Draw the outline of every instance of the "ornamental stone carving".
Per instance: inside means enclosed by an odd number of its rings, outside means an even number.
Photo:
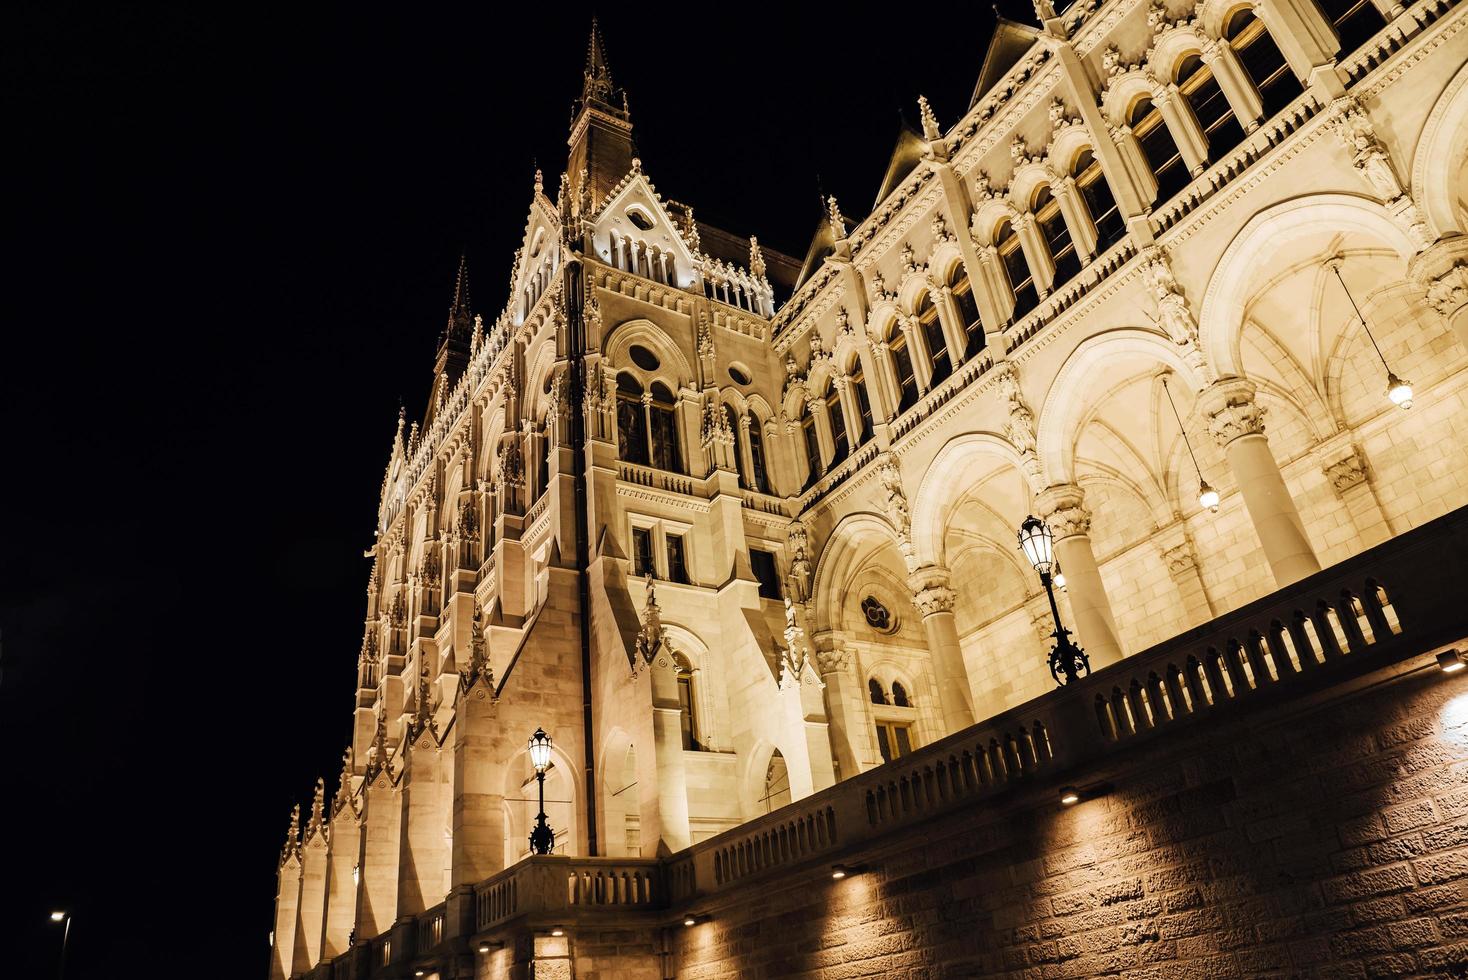
[[[815,658],[819,673],[823,676],[846,670],[850,662],[849,654],[838,641],[830,641],[832,644],[829,649],[816,649]]]
[[[650,572],[646,577],[646,600],[641,623],[635,642],[637,657],[633,658],[631,665],[634,675],[639,671],[638,657],[643,665],[650,665],[652,661],[665,642],[665,631],[661,622],[660,609],[656,600],[654,580]]]
[[[1080,487],[1073,485],[1058,485],[1046,489],[1037,498],[1043,517],[1057,542],[1069,537],[1089,534],[1092,518],[1092,514],[1083,506],[1084,494]]]
[[[1008,404],[1008,415],[1005,425],[1005,436],[1021,455],[1021,467],[1031,487],[1032,492],[1038,493],[1044,486],[1042,466],[1038,454],[1033,413],[1025,402],[1020,388],[1017,370],[1013,363],[1006,360],[996,365],[994,369],[999,392]]]
[[[1187,301],[1173,273],[1167,253],[1161,247],[1151,246],[1143,251],[1143,275],[1157,308],[1157,324],[1182,351],[1183,358],[1200,377],[1208,377],[1206,360],[1198,344],[1198,326]]]
[[[1175,578],[1193,571],[1196,567],[1196,558],[1191,544],[1186,540],[1162,551],[1162,556],[1170,575]]]
[[[1365,459],[1356,448],[1352,447],[1348,454],[1324,467],[1323,472],[1337,494],[1342,495],[1354,487],[1364,484],[1369,476],[1368,466]]]
[[[796,522],[789,526],[787,541],[791,552],[789,579],[790,591],[798,602],[809,601],[812,566],[809,550],[808,532],[804,524]]]
[[[1199,409],[1208,420],[1209,431],[1221,449],[1242,436],[1263,435],[1265,431],[1264,419],[1265,409],[1256,402],[1256,385],[1242,378],[1228,378],[1213,383],[1200,394]]]
[[[1443,317],[1449,318],[1468,304],[1468,263],[1459,262],[1437,277],[1430,280],[1426,293],[1427,302]]]
[[[915,554],[911,537],[911,513],[902,482],[901,472],[895,456],[888,451],[879,457],[877,471],[884,496],[884,509],[899,539],[899,548],[910,572],[916,568]]]

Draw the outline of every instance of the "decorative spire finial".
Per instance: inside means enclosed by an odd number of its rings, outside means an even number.
[[[472,315],[470,309],[471,304],[466,254],[461,253],[456,278],[454,293],[445,330],[446,337],[457,332],[467,335],[472,328]]]
[[[749,270],[751,275],[757,279],[763,279],[766,274],[766,265],[762,250],[756,236],[750,236],[750,251]]]
[[[941,137],[941,131],[939,125],[928,101],[925,96],[919,95],[918,102],[924,139],[931,142]]]
[[[833,236],[838,241],[844,239],[846,235],[845,223],[840,211],[838,203],[834,195],[828,195],[826,199],[827,215]]]

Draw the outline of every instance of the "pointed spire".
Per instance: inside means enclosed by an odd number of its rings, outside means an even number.
[[[445,331],[446,336],[459,332],[467,333],[472,323],[471,302],[466,255],[461,253],[456,278],[456,282]]]
[[[586,75],[592,77],[603,77],[610,83],[611,75],[599,29],[598,20],[594,14],[592,22],[588,45],[587,59],[585,71]]]
[[[605,107],[620,111],[625,116],[626,107],[625,94],[615,87],[597,19],[593,17],[588,46],[581,105],[583,109],[592,102],[600,103]]]
[[[299,856],[300,840],[300,804],[295,804],[292,808],[286,841],[281,854],[281,864],[294,856]]]
[[[311,814],[304,835],[305,841],[309,841],[323,831],[323,819],[325,784],[323,778],[318,777],[315,784],[311,808]]]
[[[845,222],[841,214],[835,195],[828,195],[826,199],[827,216],[833,238],[838,241],[846,238],[846,231]]]
[[[751,275],[757,279],[763,279],[766,274],[766,265],[762,250],[756,236],[750,236],[750,248],[749,271]]]

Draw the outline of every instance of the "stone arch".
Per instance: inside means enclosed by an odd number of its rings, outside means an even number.
[[[993,246],[995,232],[1003,222],[1007,220],[1012,222],[1018,219],[1019,213],[1010,200],[1004,197],[997,195],[976,205],[972,222],[972,230],[977,241],[984,246]]]
[[[1052,483],[1071,482],[1073,478],[1075,439],[1081,419],[1089,412],[1087,379],[1094,378],[1098,369],[1118,358],[1141,355],[1173,370],[1195,390],[1201,390],[1206,383],[1183,358],[1177,345],[1159,333],[1139,328],[1120,328],[1096,335],[1084,341],[1071,353],[1051,384],[1040,413],[1037,437],[1038,451],[1047,476]]]
[[[632,853],[627,843],[628,817],[636,813],[640,825],[640,775],[637,770],[639,761],[635,743],[630,734],[619,727],[611,730],[603,738],[602,754],[598,769],[602,783],[602,790],[599,796],[601,825],[605,830],[607,852],[612,856],[641,856]]]
[[[739,781],[740,791],[740,806],[744,819],[750,819],[765,812],[759,803],[764,795],[766,776],[773,761],[778,754],[784,761],[790,758],[789,754],[782,751],[778,745],[767,738],[760,737],[747,754],[744,772]]]
[[[1459,195],[1468,196],[1468,190],[1457,185],[1463,162],[1468,156],[1468,66],[1463,66],[1455,75],[1438,98],[1429,115],[1413,151],[1411,183],[1412,196],[1422,209],[1431,231],[1439,238],[1468,233],[1468,215],[1463,214],[1458,205]]]
[[[1109,79],[1101,104],[1111,125],[1120,127],[1126,124],[1129,111],[1138,99],[1145,98],[1153,100],[1157,99],[1157,91],[1161,86],[1159,80],[1149,72],[1140,68],[1134,68]]]
[[[547,376],[554,372],[557,354],[554,334],[541,339],[526,355],[526,378],[530,381],[522,393],[525,417],[538,419],[544,414],[548,397],[545,390]]]
[[[566,753],[559,742],[553,742],[551,770],[546,777],[546,810],[548,821],[555,832],[555,853],[576,853],[579,848],[579,819],[582,796],[577,777],[579,767]],[[529,832],[534,823],[536,801],[525,799],[526,774],[533,772],[528,759],[528,749],[524,741],[517,740],[504,768],[505,854],[507,867],[517,861],[525,850]]]
[[[919,564],[945,565],[944,533],[952,506],[965,495],[972,484],[972,472],[985,461],[999,460],[1013,466],[1023,474],[1023,459],[1012,443],[995,433],[974,432],[956,436],[945,443],[927,467],[914,497],[912,532],[914,548]]]
[[[1146,66],[1155,77],[1172,82],[1177,68],[1184,58],[1194,54],[1202,56],[1210,40],[1209,36],[1195,26],[1184,23],[1165,30],[1160,34],[1146,56]]]
[[[652,373],[652,377],[673,377],[675,383],[669,386],[675,391],[692,384],[694,375],[689,362],[680,347],[661,327],[646,319],[634,319],[619,324],[608,334],[603,344],[603,356],[620,371],[632,366],[629,350],[633,344],[641,344],[654,352],[661,362],[659,370]]]
[[[1053,175],[1044,161],[1037,161],[1018,168],[1011,179],[1009,193],[1011,203],[1019,212],[1027,212],[1031,210],[1030,203],[1037,190],[1043,186],[1050,186]]]
[[[1047,152],[1047,162],[1051,170],[1058,175],[1070,175],[1076,160],[1082,151],[1089,149],[1095,152],[1095,142],[1088,128],[1081,124],[1066,127],[1059,132]]]
[[[928,259],[928,268],[933,278],[940,282],[947,282],[950,277],[955,266],[962,264],[962,251],[956,241],[952,239],[938,242]]]
[[[844,590],[842,586],[869,557],[883,547],[899,548],[897,534],[886,519],[871,513],[853,513],[842,519],[825,542],[815,568],[812,593],[815,597],[816,630],[836,628],[840,625],[839,609]]]
[[[930,291],[929,280],[926,267],[920,265],[916,271],[906,274],[899,287],[898,294],[898,307],[904,313],[912,316],[923,296],[928,295]]]
[[[1382,241],[1405,260],[1414,255],[1414,244],[1378,204],[1364,197],[1340,193],[1327,193],[1296,198],[1271,206],[1250,218],[1225,249],[1204,292],[1199,320],[1199,343],[1213,371],[1220,376],[1243,376],[1241,340],[1249,284],[1256,270],[1269,268],[1285,247],[1302,236],[1323,232],[1354,232]]]

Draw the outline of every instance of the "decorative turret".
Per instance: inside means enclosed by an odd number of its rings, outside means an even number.
[[[434,377],[428,407],[424,415],[424,428],[431,424],[445,397],[466,369],[472,352],[474,329],[474,318],[472,313],[466,257],[461,254],[454,291],[446,324],[440,336],[434,367]]]
[[[323,778],[319,777],[316,781],[312,800],[310,817],[303,835],[303,843],[308,843],[324,831],[323,817],[325,784]]]
[[[280,862],[282,865],[292,858],[299,858],[300,852],[300,804],[295,804],[292,809],[286,840],[281,853]]]
[[[578,212],[583,218],[602,203],[608,193],[631,170],[634,153],[631,122],[625,93],[615,86],[597,21],[593,18],[581,95],[574,108],[569,144],[568,173],[585,175],[578,189]]]

